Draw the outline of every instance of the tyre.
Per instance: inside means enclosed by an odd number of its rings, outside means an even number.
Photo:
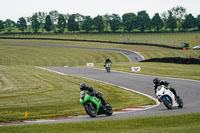
[[[183,107],[183,103],[182,99],[178,98],[180,99],[177,100],[179,105],[178,108],[182,108]]]
[[[112,107],[109,103],[107,104],[110,106],[106,106],[106,114],[107,116],[111,116],[113,114]]]
[[[164,104],[166,107],[166,108],[171,109],[173,108],[172,101],[170,97],[166,96],[165,96],[161,98],[163,99],[162,100]]]
[[[110,67],[108,67],[108,72],[110,72]]]
[[[109,67],[106,67],[106,71],[109,72]]]
[[[96,105],[91,102],[90,102],[85,105],[84,106],[85,110],[90,117],[96,117]]]

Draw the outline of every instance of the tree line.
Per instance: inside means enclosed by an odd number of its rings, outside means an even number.
[[[38,12],[29,17],[20,17],[17,22],[12,20],[8,19],[4,21],[0,20],[0,32],[7,33],[11,33],[16,31],[16,28],[23,33],[29,33],[33,32],[35,33],[42,32],[42,33],[46,32],[50,33],[51,32],[57,33],[74,32],[104,32],[112,32],[114,33],[119,31],[126,32],[145,32],[147,31],[152,32],[169,31],[174,32],[176,28],[179,31],[200,30],[200,13],[196,18],[191,14],[186,14],[186,8],[179,6],[171,8],[173,9],[160,13],[162,14],[156,13],[154,15],[151,19],[146,11],[139,11],[137,14],[133,13],[126,13],[121,16],[117,14],[111,14],[99,15],[93,18],[90,16],[86,16],[79,14],[61,14],[55,10],[51,11],[48,13],[42,12]]]

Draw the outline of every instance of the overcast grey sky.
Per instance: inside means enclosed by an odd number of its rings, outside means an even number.
[[[200,0],[1,0],[0,9],[0,20],[4,20],[4,21],[9,18],[15,21],[19,19],[21,17],[25,17],[32,16],[32,14],[37,12],[40,11],[44,12],[48,12],[52,10],[56,10],[60,13],[67,14],[79,13],[83,15],[88,15],[92,17],[94,17],[98,15],[103,15],[107,13],[111,14],[114,13],[119,14],[120,16],[124,14],[125,13],[132,12],[136,14],[137,14],[138,11],[146,10],[148,14],[149,14],[151,18],[156,12],[161,13],[164,11],[170,10],[172,7],[181,6],[185,7],[187,11],[187,13],[191,13],[196,17],[199,13],[200,15]]]

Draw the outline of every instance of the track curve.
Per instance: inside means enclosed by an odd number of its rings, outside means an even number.
[[[184,103],[184,107],[181,109],[176,109],[170,110],[166,109],[163,104],[161,104],[157,107],[146,110],[133,112],[114,115],[110,117],[105,117],[101,116],[93,119],[88,119],[88,116],[76,117],[74,117],[70,119],[64,119],[59,122],[63,122],[85,121],[97,120],[106,119],[127,118],[133,117],[148,116],[160,115],[167,114],[176,114],[185,113],[200,112],[200,96],[199,98],[200,92],[200,81],[174,78],[163,77],[159,77],[159,78],[164,79],[170,82],[173,88],[174,87],[177,91],[178,95],[182,98]],[[80,77],[92,79],[105,82],[135,90],[139,92],[141,92],[151,96],[154,97],[154,93],[152,80],[156,76],[152,76],[136,74],[127,73],[115,71],[111,71],[111,73],[106,73],[105,70],[101,69],[92,68],[80,67],[42,67],[44,68],[53,71],[66,74],[67,75],[77,76]]]
[[[151,116],[171,114],[176,114],[191,113],[200,112],[200,81],[192,80],[181,79],[175,78],[160,77],[158,78],[164,79],[170,82],[173,88],[174,87],[177,91],[178,95],[182,98],[184,103],[184,107],[181,109],[177,109],[169,110],[162,104],[153,108],[147,110],[137,111],[127,113],[115,114],[109,117],[101,116],[99,116],[95,118],[91,118],[87,115],[75,117],[66,118],[57,120],[49,119],[51,120],[45,120],[29,121],[18,123],[4,124],[0,124],[0,126],[20,125],[44,123],[58,123],[69,122],[86,121],[103,120],[125,118],[145,116]],[[154,93],[152,79],[153,81],[154,76],[143,75],[130,73],[121,72],[115,71],[111,71],[111,73],[106,73],[105,70],[101,69],[81,67],[41,67],[43,68],[52,71],[69,75],[92,79],[105,82],[135,90],[139,92],[141,92],[151,96],[154,97]]]
[[[125,55],[126,56],[127,56],[130,62],[138,62],[144,60],[144,58],[140,53],[127,50],[122,49],[108,48],[101,48],[91,47],[75,46],[67,45],[55,44],[39,43],[31,43],[27,42],[26,44],[14,43],[8,43],[0,44],[1,45],[7,45],[22,46],[27,46],[42,47],[54,47],[69,48],[83,49],[92,50],[96,50],[111,51],[118,52]]]

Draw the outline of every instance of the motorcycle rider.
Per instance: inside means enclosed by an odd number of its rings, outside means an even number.
[[[107,102],[103,99],[102,94],[101,92],[96,92],[96,90],[91,87],[86,85],[85,83],[81,83],[80,85],[80,89],[81,91],[85,90],[90,91],[88,92],[92,94],[90,95],[93,95],[100,99],[102,103],[104,106],[108,106]]]
[[[173,88],[171,88],[170,83],[164,80],[161,80],[157,78],[154,78],[153,80],[155,93],[156,93],[157,87],[161,85],[163,85],[171,91],[173,92],[176,98],[179,98],[179,96],[177,96],[176,90]]]
[[[112,65],[112,61],[107,57],[104,63],[104,67],[107,65],[105,64],[111,63]]]

